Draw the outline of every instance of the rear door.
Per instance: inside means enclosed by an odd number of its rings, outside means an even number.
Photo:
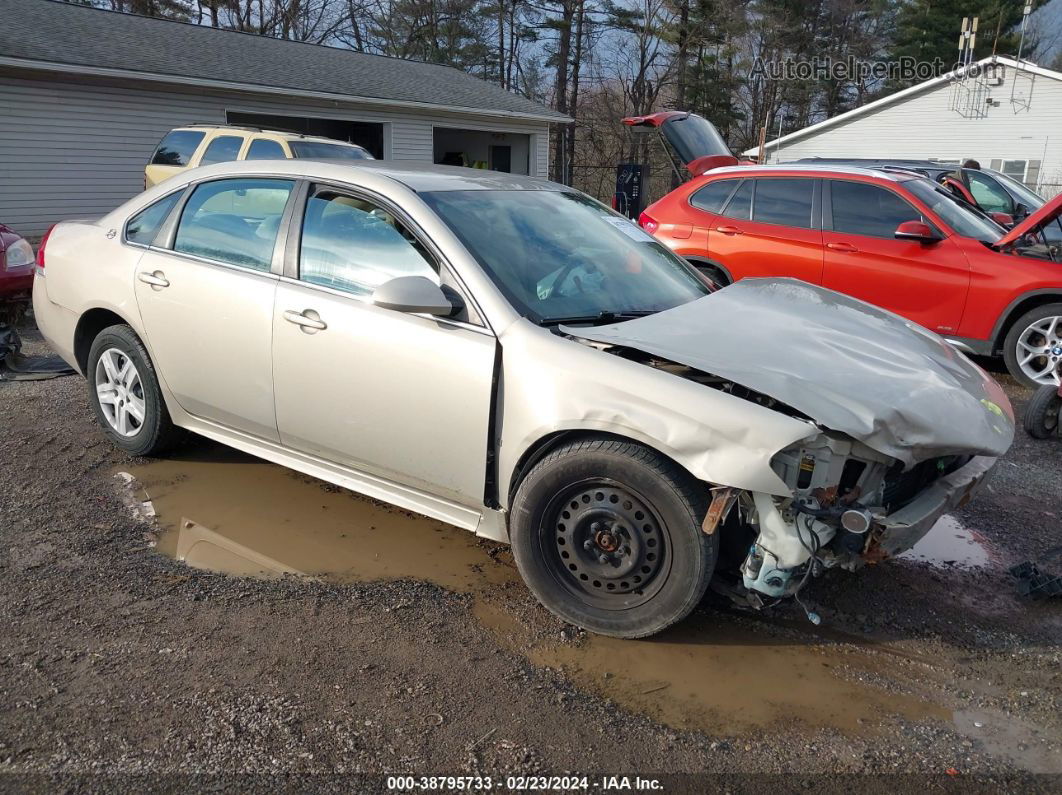
[[[146,250],[136,269],[135,292],[153,362],[178,403],[190,414],[271,441],[279,441],[274,404],[271,361],[273,303],[282,264],[277,242],[294,184],[291,180],[264,178],[213,179],[195,186],[180,211],[175,229],[170,231],[163,247]]]
[[[747,177],[729,199],[719,216],[708,223],[708,249],[710,258],[727,268],[733,278],[787,276],[813,283],[821,283],[823,264],[822,233],[818,227],[820,179],[812,177]]]
[[[822,284],[827,287],[890,310],[941,334],[955,333],[962,315],[970,280],[969,263],[959,247],[949,237],[932,244],[895,239],[895,229],[904,221],[923,221],[934,225],[922,212],[896,191],[883,185],[847,180],[827,180],[824,195],[824,227],[825,257]]]

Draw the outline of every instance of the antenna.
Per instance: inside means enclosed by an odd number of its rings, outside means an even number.
[[[988,86],[984,78],[984,69],[975,68],[974,53],[979,23],[979,17],[964,17],[958,42],[959,56],[952,80],[952,88],[950,102],[950,109],[967,118],[985,117],[989,95]]]
[[[1023,10],[1023,15],[1021,25],[1021,33],[1017,57],[1017,61],[1020,63],[1022,59],[1022,52],[1029,18],[1032,11],[1032,4],[1031,0],[1026,0]]]

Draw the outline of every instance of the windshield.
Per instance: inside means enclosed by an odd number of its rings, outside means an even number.
[[[685,262],[628,220],[581,193],[546,190],[471,190],[430,192],[421,195],[464,244],[519,313],[539,324],[622,319],[623,315],[643,315],[671,308],[709,294],[709,288]]]
[[[925,179],[912,179],[904,182],[903,186],[924,203],[931,211],[948,224],[955,233],[961,236],[973,238],[985,243],[994,244],[1005,234],[1001,227],[977,209],[955,198],[943,187]]]
[[[1004,184],[1011,193],[1017,197],[1020,202],[1025,204],[1030,211],[1037,209],[1046,202],[1043,198],[1023,184],[1001,172],[985,170],[989,173],[998,181]]]
[[[307,141],[290,141],[289,145],[295,158],[326,159],[342,159],[353,160],[374,159],[368,151],[358,146],[338,143],[330,143]]]

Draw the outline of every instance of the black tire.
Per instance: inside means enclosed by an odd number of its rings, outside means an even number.
[[[98,422],[105,433],[116,446],[134,455],[141,456],[156,456],[172,448],[183,439],[185,432],[173,424],[162,396],[156,374],[147,351],[134,331],[128,325],[115,325],[103,329],[95,338],[90,349],[85,373],[89,389],[89,399]],[[122,435],[112,426],[103,409],[97,389],[96,373],[102,354],[115,348],[133,363],[139,376],[139,390],[144,406],[144,419],[132,435]]]
[[[652,635],[685,618],[702,599],[712,574],[718,552],[718,533],[706,536],[700,527],[708,505],[708,489],[663,455],[641,445],[603,437],[591,437],[560,446],[537,463],[520,484],[514,499],[510,525],[510,538],[517,567],[530,590],[547,609],[565,621],[599,634],[632,639]]]
[[[1033,397],[1027,405],[1024,416],[1024,428],[1030,436],[1039,439],[1045,439],[1057,433],[1062,419],[1062,398],[1058,394],[1058,388],[1050,386],[1042,386],[1035,392]]]
[[[706,277],[720,288],[728,286],[731,282],[724,272],[716,266],[700,262],[693,263],[699,272]]]
[[[1039,320],[1053,316],[1062,316],[1062,303],[1052,303],[1036,307],[1018,318],[1011,326],[1005,338],[1004,345],[1004,359],[1007,369],[1014,378],[1026,386],[1037,389],[1045,384],[1036,381],[1025,374],[1018,363],[1018,341],[1023,332],[1031,325]],[[1062,355],[1054,354],[1055,358],[1052,362],[1056,368],[1062,369]]]

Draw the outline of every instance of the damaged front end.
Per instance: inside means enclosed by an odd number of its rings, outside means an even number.
[[[853,571],[868,563],[876,563],[912,548],[943,514],[964,504],[983,484],[997,459],[985,456],[949,455],[932,458],[905,469],[902,463],[840,434],[825,433],[812,441],[783,450],[772,459],[772,467],[792,491],[792,496],[782,497],[743,491],[734,500],[740,524],[756,535],[740,568],[744,600],[756,605],[762,602],[755,594],[775,598],[797,594],[809,578],[833,567]]]
[[[938,336],[898,316],[849,297],[792,279],[744,280],[701,299],[650,316],[605,326],[561,329],[580,342],[808,424],[809,435],[770,454],[770,471],[780,479],[776,491],[737,489],[740,470],[705,479],[717,485],[703,526],[706,533],[719,532],[722,551],[714,586],[740,601],[760,607],[764,599],[797,594],[809,578],[829,568],[855,569],[899,554],[913,547],[943,514],[964,504],[984,483],[987,475],[1014,438],[1014,414],[1006,396],[992,378]]]

